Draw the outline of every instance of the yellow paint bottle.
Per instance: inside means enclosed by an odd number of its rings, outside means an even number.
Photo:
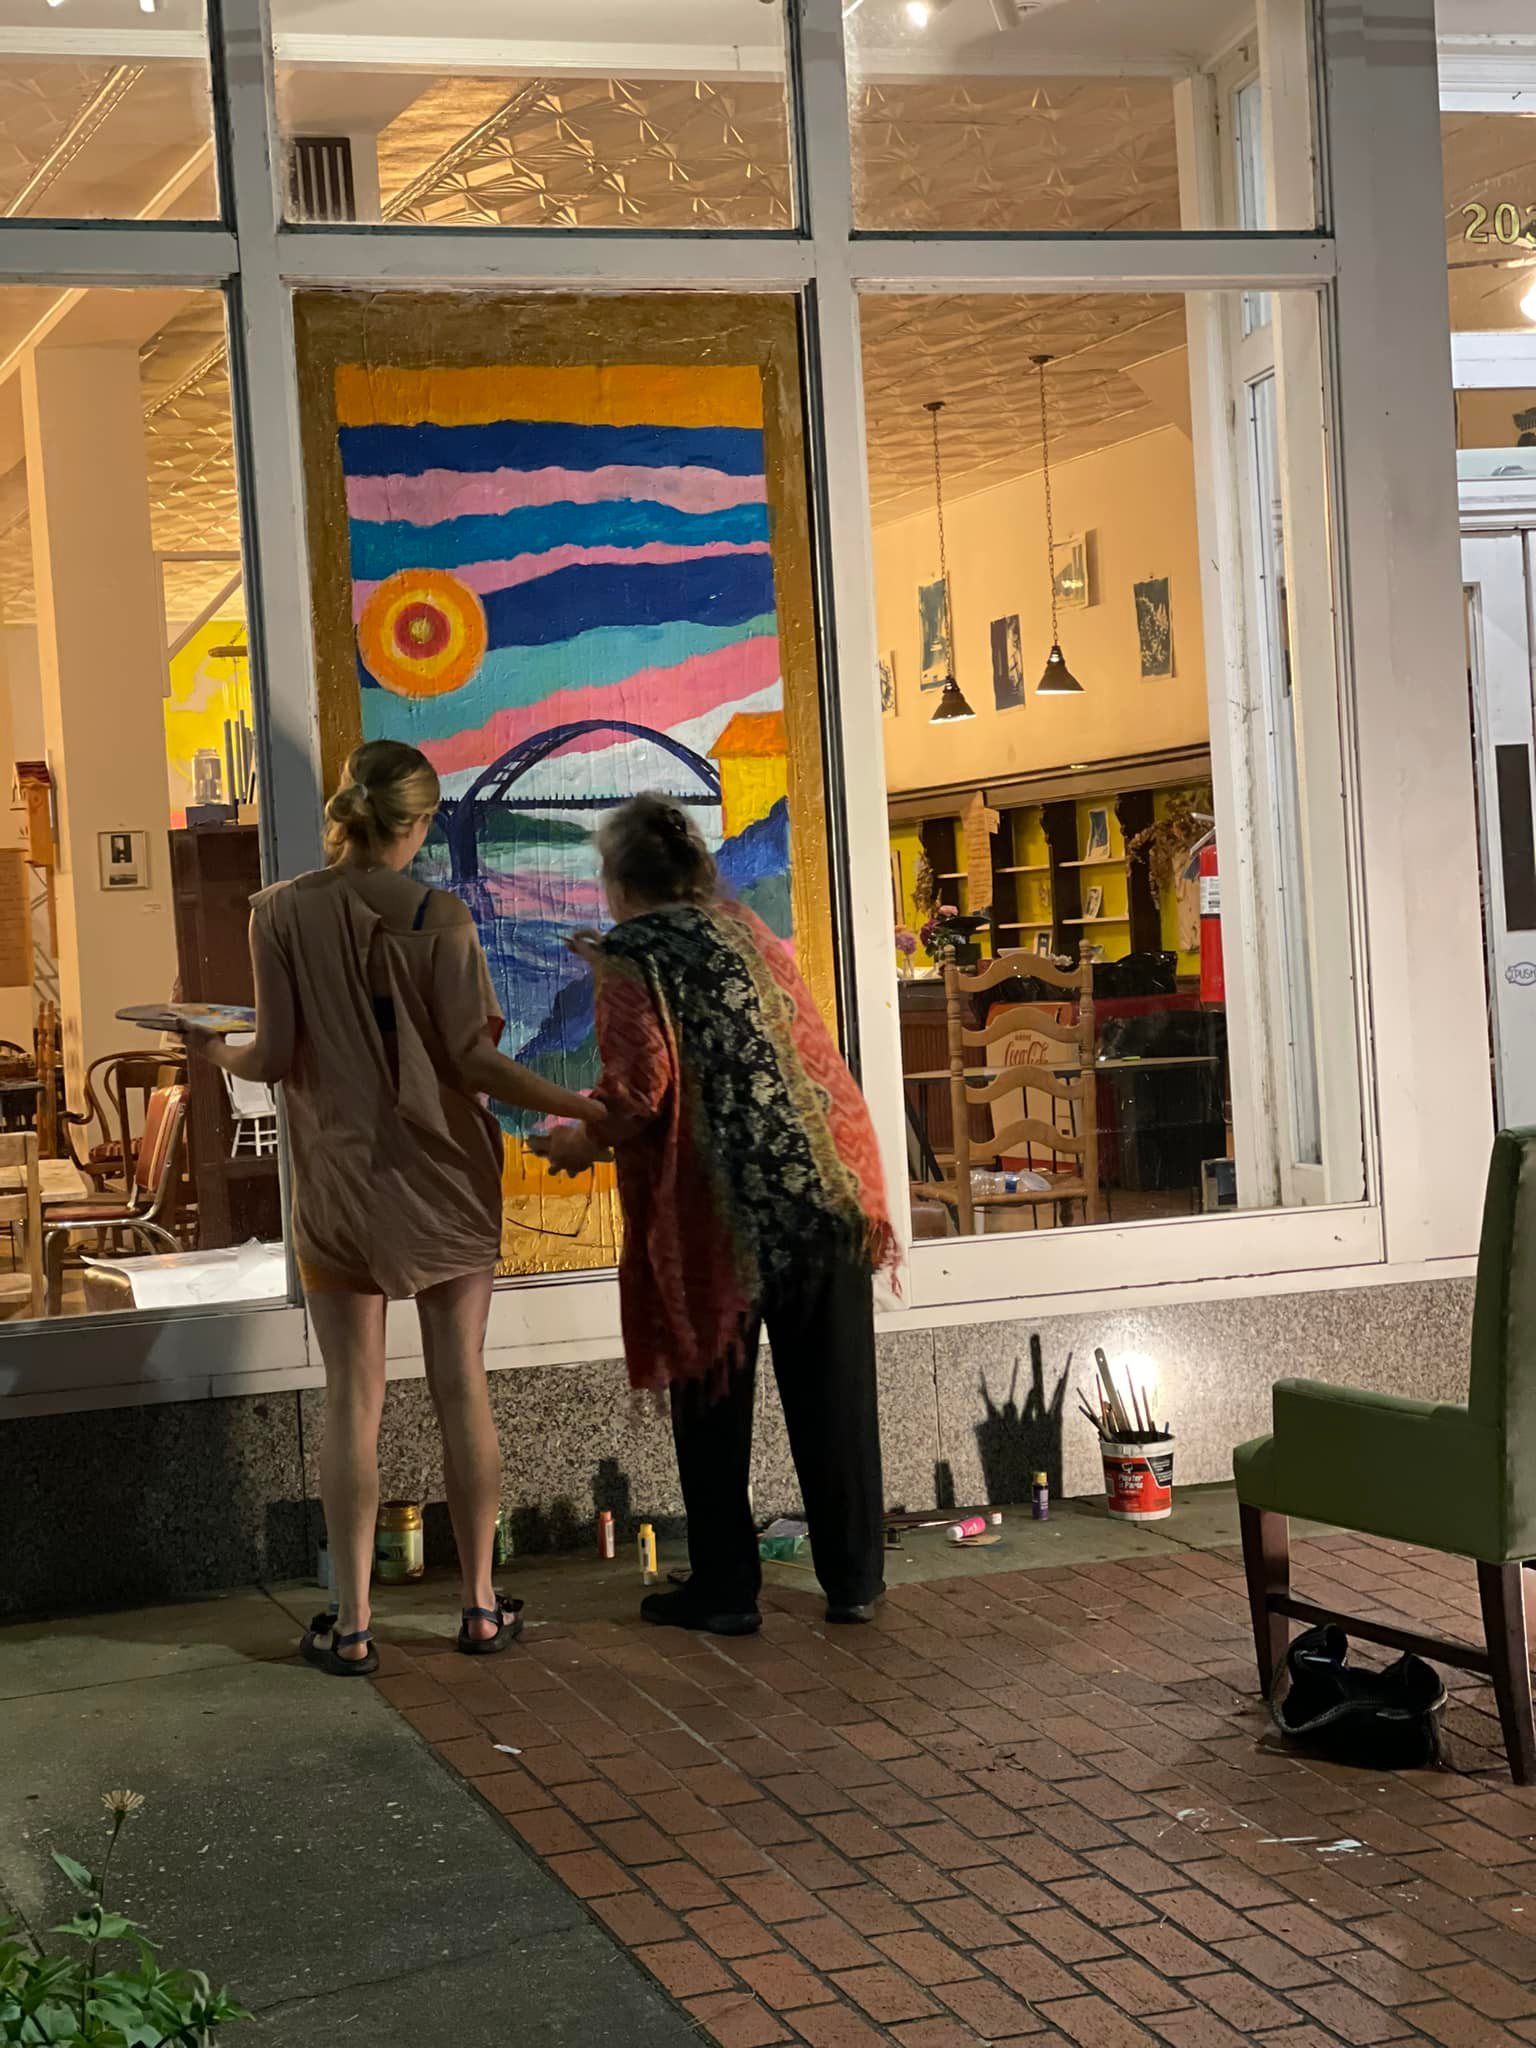
[[[658,1577],[657,1549],[654,1528],[648,1521],[640,1525],[637,1541],[639,1567],[644,1582],[650,1584]]]

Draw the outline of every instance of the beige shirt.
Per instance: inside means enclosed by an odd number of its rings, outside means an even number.
[[[503,1028],[496,997],[472,918],[460,900],[387,869],[336,867],[274,886],[253,899],[252,948],[276,957],[292,988],[296,1023],[294,1056],[284,1087],[294,1166],[296,1247],[301,1261],[346,1273],[366,1274],[391,1298],[405,1298],[446,1280],[493,1269],[500,1253],[502,1140],[497,1120],[460,1079],[459,1063],[477,1042]]]

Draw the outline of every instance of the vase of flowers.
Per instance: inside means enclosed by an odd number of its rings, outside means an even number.
[[[931,958],[941,968],[949,961],[962,968],[977,965],[981,956],[974,934],[991,923],[991,910],[961,915],[953,905],[939,904],[919,934],[920,942]]]
[[[900,925],[895,929],[894,942],[898,958],[898,974],[901,979],[906,980],[912,978],[914,957],[918,946],[917,936],[906,925]]]

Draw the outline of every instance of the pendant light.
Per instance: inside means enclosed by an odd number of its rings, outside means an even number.
[[[1060,645],[1058,622],[1058,602],[1054,558],[1054,520],[1050,465],[1050,447],[1047,412],[1045,371],[1052,358],[1049,354],[1039,354],[1031,358],[1038,371],[1043,471],[1047,536],[1047,572],[1050,595],[1052,644],[1042,675],[1036,687],[1036,695],[1081,695],[1083,687],[1069,669]]]
[[[930,719],[931,724],[972,718],[975,714],[962,692],[954,674],[954,637],[943,506],[939,419],[945,401],[935,400],[924,405],[931,418],[941,586],[943,592],[944,622],[949,671],[945,676],[939,701]]]

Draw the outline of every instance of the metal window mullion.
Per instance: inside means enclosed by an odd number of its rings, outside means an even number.
[[[318,850],[320,813],[318,719],[315,687],[292,305],[278,260],[281,147],[277,126],[267,0],[211,0],[210,29],[220,41],[214,76],[222,101],[226,205],[240,244],[242,264],[231,307],[232,399],[240,457],[253,657],[262,686],[256,694],[263,791],[262,814],[269,875],[285,877],[312,865]]]
[[[904,1242],[911,1226],[890,894],[889,835],[881,710],[877,685],[877,626],[858,301],[852,266],[852,164],[841,0],[800,0],[801,124],[815,263],[808,372],[812,398],[812,445],[821,459],[816,481],[823,562],[823,627],[832,667],[827,701],[846,773],[830,779],[829,805],[839,805],[846,895],[842,937],[851,947],[859,1070],[881,1143],[893,1221]]]
[[[0,285],[19,283],[67,288],[168,286],[202,287],[221,285],[239,267],[236,239],[221,225],[124,222],[83,224],[0,220]]]
[[[456,286],[505,290],[543,286],[618,291],[647,288],[796,290],[808,280],[814,263],[809,242],[790,234],[731,235],[694,231],[655,233],[643,230],[423,228],[361,224],[344,228],[282,225],[277,234],[277,270],[290,284],[408,288]]]
[[[855,238],[847,256],[853,281],[861,290],[909,293],[1068,291],[1118,292],[1316,288],[1330,280],[1336,271],[1333,243],[1328,235],[1236,233],[1125,237],[1078,234],[933,238],[866,235]]]

